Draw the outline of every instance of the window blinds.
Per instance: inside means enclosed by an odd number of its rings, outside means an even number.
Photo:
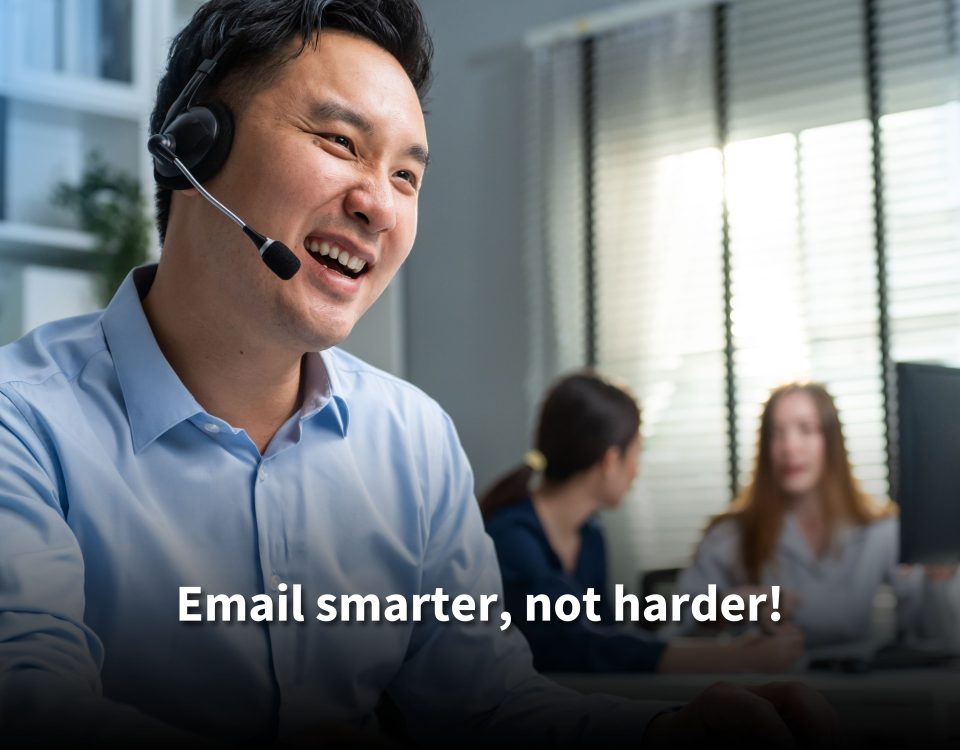
[[[951,0],[882,0],[878,4],[881,125],[885,199],[892,353],[896,360],[960,364],[960,54],[957,47],[960,36],[960,4]]]
[[[880,349],[872,181],[872,133],[869,120],[863,35],[863,3],[859,0],[746,0],[729,6],[727,33],[728,128],[727,183],[730,218],[737,433],[740,450],[740,484],[748,481],[754,467],[759,413],[771,387],[787,381],[812,379],[825,382],[840,408],[850,457],[865,488],[880,496],[887,494],[882,362]]]
[[[583,247],[586,229],[584,210],[584,168],[585,151],[582,110],[582,54],[579,44],[569,43],[561,46],[537,49],[528,81],[526,200],[528,220],[526,226],[527,269],[530,282],[530,317],[527,396],[531,414],[551,381],[557,374],[585,365],[587,356],[585,261]]]
[[[614,576],[625,581],[624,572],[654,566],[692,545],[706,512],[721,510],[727,494],[724,395],[722,260],[720,252],[722,186],[714,107],[712,20],[710,11],[697,10],[661,18],[596,40],[593,79],[595,145],[593,163],[595,206],[597,367],[624,379],[642,399],[644,446],[639,480],[622,510],[606,519],[612,538]]]
[[[545,94],[531,139],[543,161],[529,187],[545,201],[531,215],[543,230],[533,243],[543,255],[543,324],[554,340],[583,335],[588,343],[563,345],[563,359],[539,352],[540,379],[584,362],[593,347],[599,368],[625,379],[643,401],[645,448],[639,482],[620,514],[609,519],[617,580],[630,581],[634,570],[684,565],[708,517],[726,506],[731,485],[744,483],[752,470],[760,407],[772,386],[791,379],[824,381],[837,399],[854,468],[867,490],[880,497],[888,494],[885,405],[884,358],[960,363],[960,1],[946,0],[732,0],[720,12],[715,5],[648,18],[594,38],[588,48],[573,42],[535,50],[532,80]],[[589,230],[594,249],[593,274],[584,273],[584,244]],[[586,185],[593,196],[592,226],[584,226]],[[589,298],[595,305],[595,327],[582,329]],[[726,206],[729,233],[722,232]]]

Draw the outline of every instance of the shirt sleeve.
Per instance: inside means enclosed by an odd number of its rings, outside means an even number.
[[[0,532],[0,726],[4,737],[40,744],[66,741],[71,745],[110,746],[113,742],[148,741],[190,742],[197,740],[132,709],[102,698],[100,672],[104,651],[98,638],[84,623],[84,563],[80,547],[66,520],[67,502],[52,454],[6,394],[0,393]]]
[[[455,740],[498,740],[509,746],[604,746],[624,742],[637,743],[651,718],[671,706],[604,696],[583,696],[555,684],[534,671],[528,646],[515,626],[500,632],[500,606],[495,607],[490,622],[465,624],[425,619],[416,625],[404,663],[390,686],[390,694],[408,720],[416,740],[427,745],[446,745]],[[431,592],[438,587],[449,594],[468,593],[478,601],[482,594],[498,596],[498,604],[503,602],[500,574],[491,540],[485,535],[473,488],[473,475],[449,419],[443,414],[444,454],[436,456],[430,479],[431,506],[428,510],[428,538],[423,567],[423,591]]]
[[[548,672],[654,672],[667,644],[641,631],[634,632],[589,620],[584,609],[578,619],[567,623],[553,617],[548,622],[539,618],[526,622],[527,596],[546,595],[552,603],[565,594],[580,598],[586,593],[579,580],[551,565],[540,542],[530,530],[519,524],[511,524],[492,533],[502,572],[507,607],[529,642],[536,668]],[[602,546],[592,551],[602,556],[600,560],[589,561],[604,568]],[[601,587],[595,593],[605,597],[606,591]],[[602,617],[602,607],[597,607],[597,614]]]

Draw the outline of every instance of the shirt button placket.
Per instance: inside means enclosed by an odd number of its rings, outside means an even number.
[[[274,502],[268,499],[274,486],[267,483],[271,473],[266,466],[267,461],[262,460],[256,471],[255,494],[257,498],[257,508],[264,528],[270,530],[269,537],[275,539],[280,525],[279,511]],[[266,539],[261,538],[261,562],[264,572],[264,582],[266,593],[270,594],[276,607],[280,593],[280,585],[285,581],[281,571],[285,561],[277,548]],[[284,691],[285,677],[288,671],[283,645],[284,639],[284,631],[271,622],[267,622],[267,627],[270,633],[270,639],[274,677],[281,691],[281,703]],[[278,610],[273,614],[278,617]]]

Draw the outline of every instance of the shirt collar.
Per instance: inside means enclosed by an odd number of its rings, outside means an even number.
[[[797,558],[811,565],[820,565],[829,558],[837,557],[842,554],[844,548],[851,538],[852,529],[846,525],[840,525],[834,530],[827,549],[824,555],[818,558],[803,534],[795,514],[791,512],[786,514],[780,542],[783,550]]]
[[[781,549],[797,559],[806,562],[815,562],[816,559],[813,553],[800,530],[794,514],[791,511],[784,515],[784,523],[782,532],[780,538],[780,543]]]
[[[324,409],[328,403],[332,403],[334,417],[341,436],[346,437],[349,420],[349,413],[344,394],[344,386],[335,366],[331,352],[308,352],[305,357],[303,399],[300,414],[300,422],[310,419]]]
[[[135,452],[139,453],[159,437],[179,423],[206,412],[184,385],[163,355],[144,312],[141,301],[152,284],[157,266],[153,264],[134,269],[125,279],[102,315],[101,324],[107,346],[111,354],[126,408]],[[304,372],[304,396],[300,414],[300,423],[321,412],[332,400],[334,407],[333,412],[340,435],[346,436],[349,416],[346,402],[342,395],[343,386],[329,352],[307,354]]]
[[[148,291],[156,273],[156,265],[148,265],[130,271],[101,317],[101,324],[107,345],[110,351],[127,411],[135,452],[140,452],[165,432],[181,422],[203,412],[202,408],[180,380],[161,352],[142,307],[141,298]]]

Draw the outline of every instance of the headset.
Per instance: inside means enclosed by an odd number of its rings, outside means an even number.
[[[257,248],[261,258],[271,271],[281,279],[288,280],[300,269],[300,261],[286,245],[256,232],[206,190],[201,183],[210,179],[222,168],[230,151],[234,130],[232,113],[224,103],[213,101],[201,105],[193,103],[197,93],[214,72],[221,58],[231,45],[232,36],[225,43],[212,58],[203,60],[169,109],[159,132],[150,136],[147,146],[154,159],[154,177],[159,186],[173,190],[181,190],[193,187],[210,203],[239,226]]]
[[[222,103],[215,101],[195,106],[194,100],[199,90],[210,77],[230,45],[230,40],[212,58],[204,59],[169,109],[160,130],[165,145],[175,154],[198,181],[205,182],[216,174],[225,162],[231,148],[233,137],[233,118],[229,109]],[[191,187],[189,180],[172,162],[150,150],[155,155],[154,166],[155,179],[160,186],[173,190],[182,190]]]

